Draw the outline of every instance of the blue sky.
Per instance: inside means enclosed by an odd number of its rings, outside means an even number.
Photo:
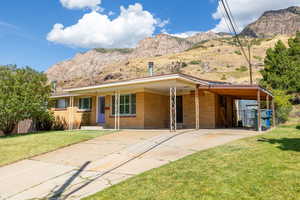
[[[217,12],[218,4],[216,0],[190,0],[186,1],[178,0],[164,0],[160,1],[148,0],[101,0],[90,0],[91,2],[99,1],[97,12],[88,7],[75,9],[62,5],[62,1],[71,1],[75,2],[80,0],[11,0],[1,2],[0,13],[0,64],[16,64],[19,66],[30,66],[40,71],[44,71],[53,64],[73,57],[76,53],[85,51],[89,48],[81,48],[84,47],[115,47],[119,44],[123,47],[131,46],[135,44],[136,40],[152,34],[153,35],[163,32],[171,34],[176,34],[191,31],[206,31],[216,29],[222,32],[222,19]],[[247,23],[256,19],[265,10],[272,8],[279,8],[297,4],[295,0],[287,0],[283,6],[280,0],[266,1],[265,5],[260,5],[259,13],[256,8],[248,9],[242,8],[246,11],[236,13],[242,28]],[[123,6],[131,21],[136,17],[140,17],[135,23],[142,23],[137,26],[121,20],[117,24],[112,30],[116,31],[116,34],[107,33],[110,29],[114,19],[118,18],[120,14],[120,6]],[[76,27],[72,30],[67,31],[63,29],[76,24],[81,19],[86,15],[86,22],[91,27],[97,26],[96,30],[89,30],[86,25]],[[105,17],[109,19],[103,22],[102,26],[96,25],[98,19]],[[132,29],[133,31],[140,26],[142,27],[140,33],[135,34],[136,30],[132,35],[128,30]],[[83,43],[82,40],[88,35],[96,35]],[[233,7],[233,11],[239,11],[243,4]],[[54,30],[53,26],[58,23],[64,25],[64,28],[58,27]],[[230,0],[235,6],[234,1],[240,2],[244,0]],[[123,43],[124,37],[131,41]],[[51,38],[46,36],[52,31]],[[130,12],[129,5],[133,6]],[[101,31],[107,32],[102,35]],[[77,32],[83,31],[82,35]],[[246,12],[251,13],[250,17]],[[134,3],[139,3],[138,6]],[[94,14],[92,18],[92,11]],[[133,13],[137,15],[130,15]],[[259,2],[259,0],[253,0]],[[124,29],[124,31],[118,29]]]

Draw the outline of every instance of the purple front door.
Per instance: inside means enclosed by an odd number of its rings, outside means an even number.
[[[98,123],[105,123],[105,97],[99,97],[98,102]]]

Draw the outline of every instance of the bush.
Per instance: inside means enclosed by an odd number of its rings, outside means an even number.
[[[52,129],[54,124],[55,119],[53,113],[49,111],[46,112],[40,115],[40,117],[35,120],[36,126],[37,131],[48,131]]]
[[[194,60],[189,63],[192,65],[196,65],[201,64],[201,61],[199,60]]]
[[[241,51],[240,50],[237,50],[233,52],[238,55],[242,55]]]
[[[262,61],[264,59],[262,57],[258,56],[252,56],[257,60]]]
[[[248,71],[248,68],[245,66],[240,66],[240,68],[237,68],[236,71],[244,72]]]
[[[274,90],[273,92],[275,97],[274,97],[276,109],[276,120],[277,124],[283,123],[287,121],[290,113],[292,110],[292,105],[290,101],[290,100],[292,97],[291,95],[287,95],[286,92],[279,90]]]
[[[225,74],[223,74],[221,78],[221,80],[227,80],[227,78]]]

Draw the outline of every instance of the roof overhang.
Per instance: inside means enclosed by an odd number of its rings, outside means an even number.
[[[199,89],[209,91],[217,94],[222,95],[232,96],[238,99],[257,100],[258,94],[259,91],[260,97],[260,98],[265,99],[267,99],[267,95],[271,100],[273,98],[273,94],[271,92],[264,88],[258,85],[211,85],[207,86],[199,86]]]
[[[148,77],[144,78],[121,81],[92,86],[85,87],[73,88],[65,89],[64,91],[71,93],[86,91],[100,90],[110,88],[115,88],[117,89],[121,87],[127,86],[140,85],[157,82],[176,81],[180,81],[184,82],[188,84],[196,85],[200,85],[204,86],[209,85],[209,82],[204,80],[198,79],[187,75],[179,74],[170,74],[168,75],[163,75]]]

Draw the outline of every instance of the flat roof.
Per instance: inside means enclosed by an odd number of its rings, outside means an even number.
[[[253,91],[257,91],[258,90],[262,91],[264,97],[268,95],[273,97],[272,93],[266,89],[258,85],[236,85],[226,82],[216,81],[212,81],[203,79],[193,76],[185,74],[179,73],[172,73],[174,74],[169,74],[157,75],[140,78],[125,80],[117,81],[95,85],[91,86],[83,87],[68,88],[64,89],[62,94],[53,94],[50,98],[59,98],[72,96],[76,96],[76,92],[84,91],[87,90],[100,89],[117,87],[134,85],[135,84],[142,84],[155,82],[160,81],[180,80],[183,81],[194,84],[199,86],[199,89],[204,89],[215,92],[220,94],[224,94],[232,93],[232,95],[242,92],[246,95],[248,90],[248,94],[254,95]]]
[[[141,78],[125,80],[118,81],[91,86],[84,87],[70,88],[64,89],[64,91],[69,92],[73,92],[85,90],[98,89],[111,87],[115,87],[127,85],[136,84],[148,83],[152,82],[168,80],[172,80],[176,79],[188,82],[195,84],[205,85],[216,84],[228,84],[230,83],[215,81],[211,81],[198,78],[193,76],[180,73],[176,73],[174,74],[169,74],[150,76]]]

